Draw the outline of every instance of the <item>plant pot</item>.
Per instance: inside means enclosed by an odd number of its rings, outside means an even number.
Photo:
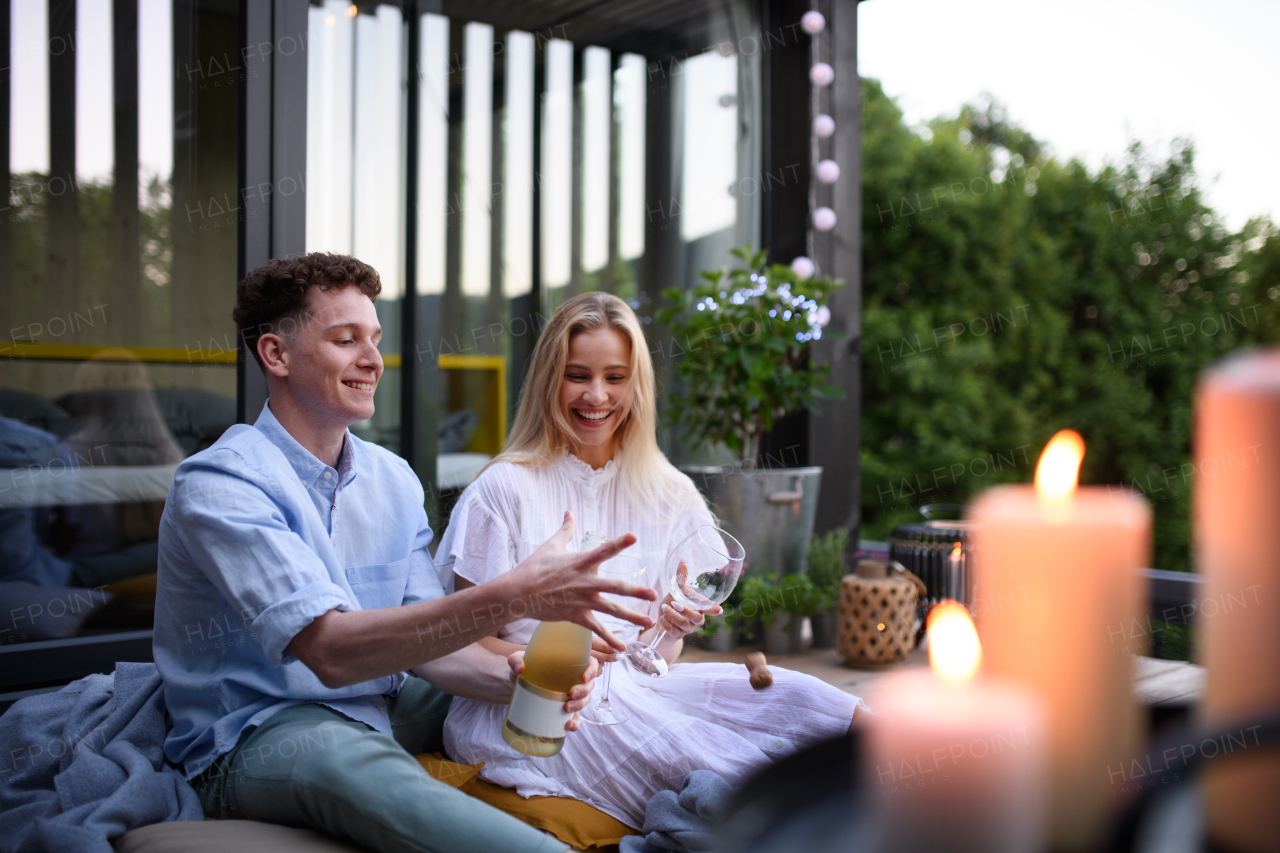
[[[799,654],[802,646],[801,637],[803,617],[797,613],[778,613],[771,624],[765,628],[764,651],[766,655],[790,655]]]
[[[738,634],[737,629],[728,625],[722,615],[707,620],[708,625],[714,626],[715,632],[701,639],[702,648],[717,652],[727,652],[734,651],[738,645]]]
[[[682,466],[681,470],[688,474],[707,500],[725,530],[740,540],[746,552],[746,573],[762,577],[772,573],[780,577],[792,572],[804,573],[814,526],[822,469],[818,467],[772,469],[745,471],[733,466]]]
[[[836,637],[837,617],[834,607],[828,610],[816,612],[809,617],[810,621],[813,639],[814,648],[834,649],[836,645]]]

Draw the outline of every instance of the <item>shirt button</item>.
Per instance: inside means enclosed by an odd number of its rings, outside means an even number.
[[[331,479],[331,475],[332,476],[330,471],[325,471],[324,474],[325,479]]]
[[[779,750],[783,749],[784,745],[783,741],[777,740],[775,743],[775,748]]]

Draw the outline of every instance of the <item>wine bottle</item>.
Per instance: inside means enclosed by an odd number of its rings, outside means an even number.
[[[608,539],[600,533],[589,531],[584,533],[579,550],[584,551],[592,550],[607,543]]]
[[[565,726],[572,716],[563,707],[570,700],[569,691],[581,681],[590,661],[591,633],[588,629],[570,622],[541,622],[535,630],[526,650],[524,671],[518,678],[501,731],[504,741],[517,750],[531,756],[548,757],[557,754],[563,746],[566,735]]]

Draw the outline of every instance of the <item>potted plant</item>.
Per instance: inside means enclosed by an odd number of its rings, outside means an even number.
[[[725,620],[732,625],[739,639],[744,642],[758,641],[761,637],[760,627],[771,610],[770,597],[777,597],[777,591],[773,582],[776,577],[747,576],[742,579],[731,597],[731,608],[726,608]]]
[[[835,648],[836,638],[836,608],[843,578],[847,572],[845,552],[847,547],[849,532],[846,528],[837,528],[824,535],[813,537],[808,554],[807,573],[815,588],[816,600],[814,609],[809,615],[812,630],[814,646],[820,648]]]
[[[731,616],[733,622],[745,632],[759,626],[762,630],[754,632],[762,637],[765,654],[798,654],[801,649],[801,635],[803,620],[820,599],[817,590],[807,576],[794,572],[782,578],[779,583],[776,575],[771,574],[764,577],[754,576],[744,578],[739,587],[741,594],[739,603]]]
[[[701,646],[709,650],[719,652],[728,652],[737,649],[739,636],[738,625],[730,604],[726,603],[725,612],[719,615],[707,617],[698,635]]]
[[[755,252],[749,247],[731,251],[742,264],[738,269],[702,271],[702,282],[686,292],[674,287],[663,292],[664,303],[655,313],[656,320],[672,337],[672,352],[684,353],[673,369],[680,385],[669,394],[668,421],[695,443],[723,445],[741,459],[732,466],[684,466],[713,507],[726,529],[741,540],[748,554],[749,575],[802,573],[815,517],[821,467],[789,467],[799,461],[794,450],[770,458],[762,455],[762,438],[780,416],[805,409],[816,410],[819,399],[841,397],[841,390],[827,382],[829,366],[809,360],[809,343],[822,337],[830,313],[826,303],[843,282],[825,278],[801,278],[788,266],[765,263],[766,251]]]

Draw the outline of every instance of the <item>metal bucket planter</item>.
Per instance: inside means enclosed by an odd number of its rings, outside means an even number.
[[[702,648],[717,652],[727,652],[734,651],[738,645],[738,633],[736,627],[730,625],[723,615],[709,618],[707,624],[716,628],[713,633],[701,639]]]
[[[815,520],[822,468],[814,467],[744,471],[734,466],[683,466],[681,470],[688,474],[707,500],[723,527],[741,542],[747,554],[746,573],[763,577],[771,573],[781,577],[792,572],[804,572]]]
[[[776,613],[774,620],[764,629],[764,651],[766,655],[792,655],[801,653],[802,643],[802,631],[803,617],[797,613]]]
[[[833,606],[831,609],[814,613],[810,616],[810,620],[813,637],[813,644],[815,648],[834,649],[836,644],[837,615]]]

